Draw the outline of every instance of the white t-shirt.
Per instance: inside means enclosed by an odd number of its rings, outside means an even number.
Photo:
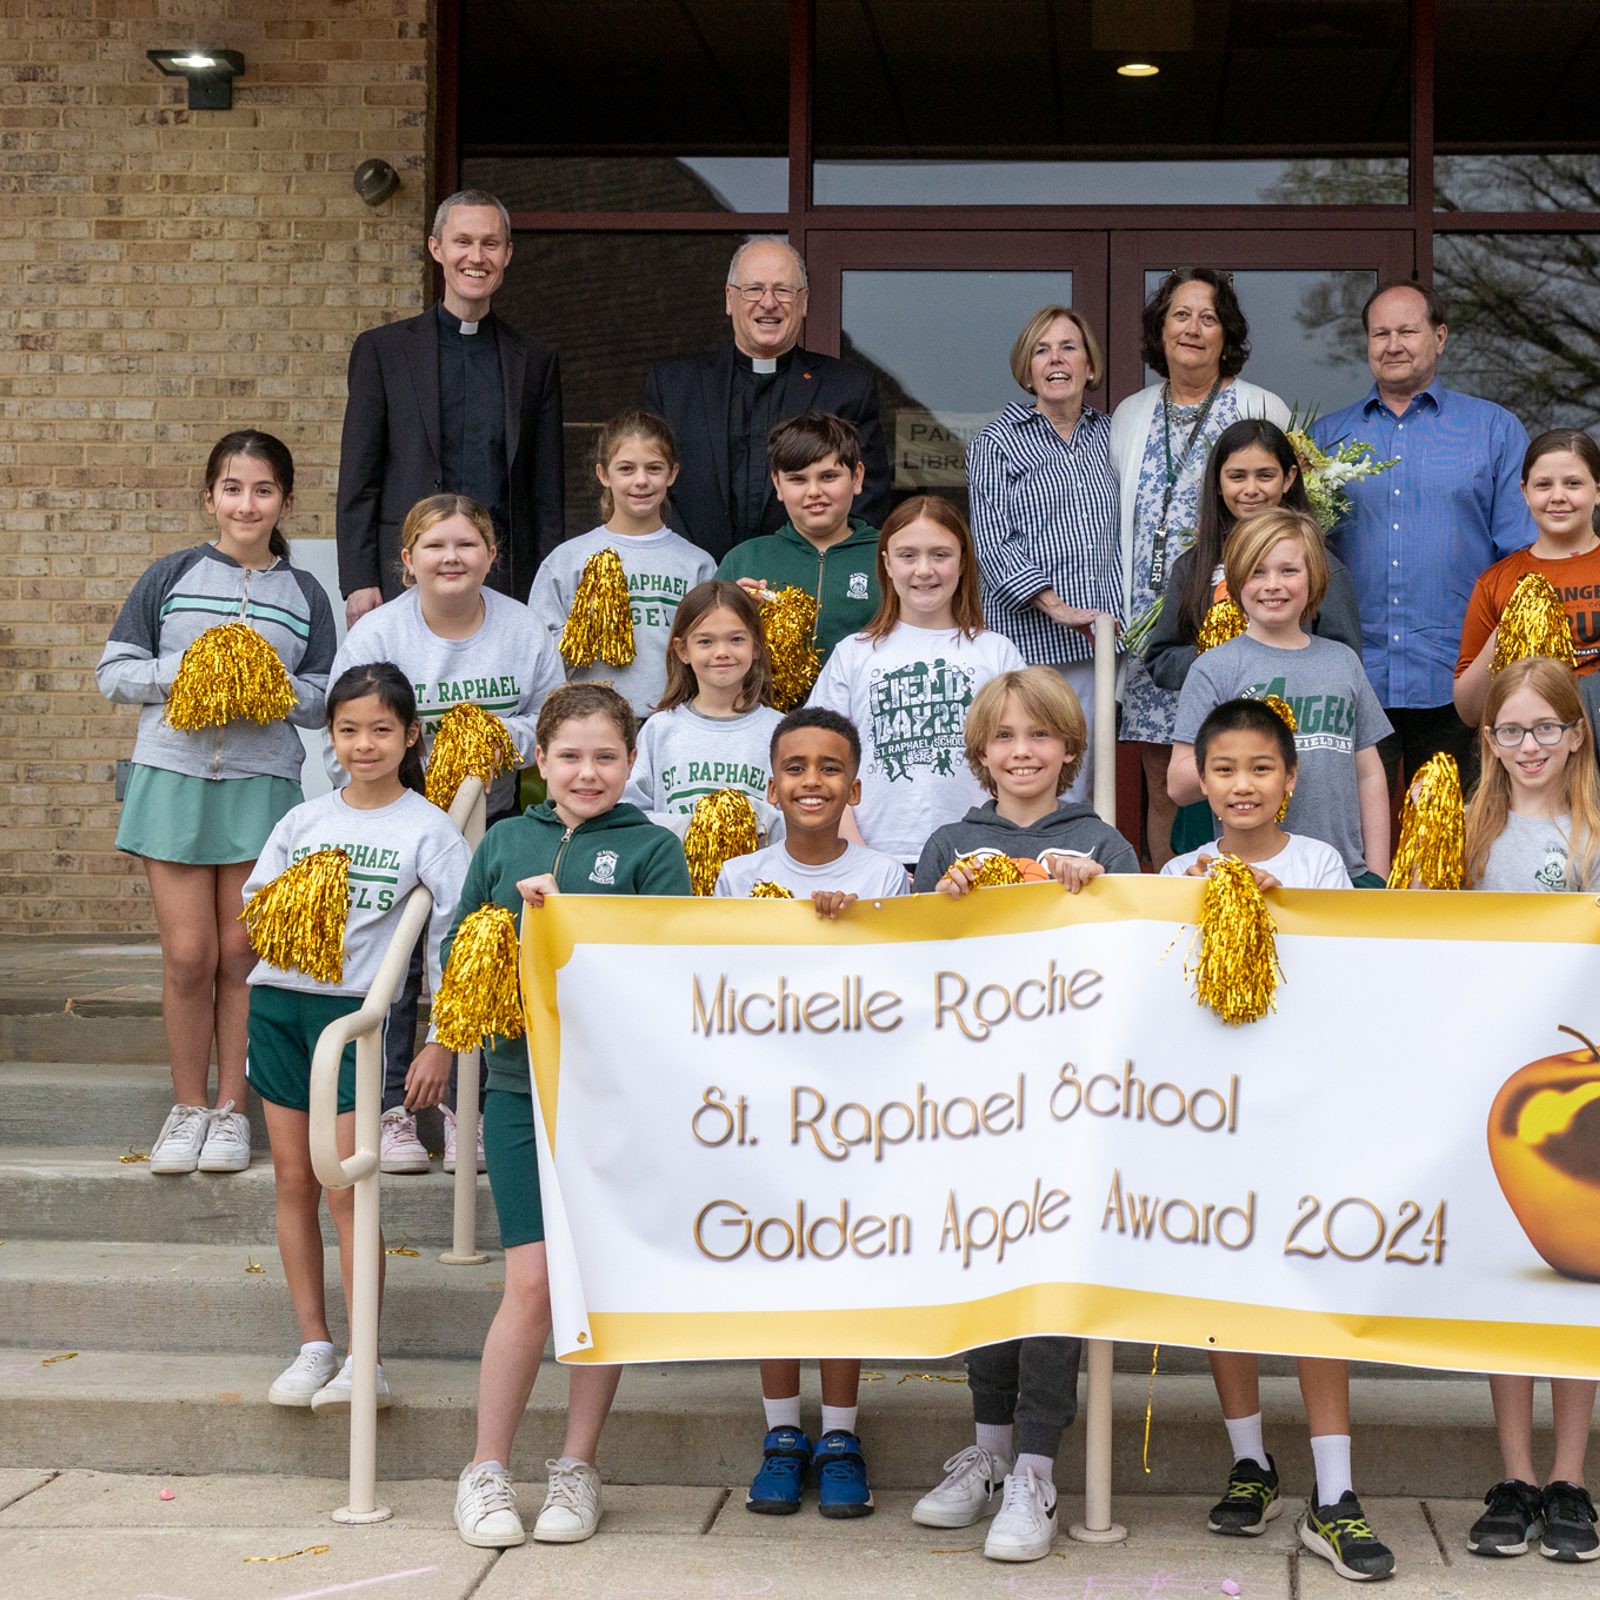
[[[986,629],[970,640],[956,630],[918,628],[902,621],[880,642],[857,635],[841,641],[822,670],[808,702],[847,714],[858,727],[864,752],[861,767],[862,798],[855,815],[863,840],[871,847],[907,864],[916,861],[934,829],[961,818],[988,797],[968,767],[965,754],[965,719],[973,698],[991,678],[1026,665],[1015,644],[1005,636]]]
[[[1351,879],[1339,852],[1325,842],[1306,835],[1286,834],[1286,843],[1276,856],[1250,864],[1275,877],[1283,887],[1295,889],[1348,889],[1352,887]],[[1209,844],[1170,860],[1161,870],[1161,875],[1183,876],[1202,854],[1217,857],[1222,853],[1219,844]]]
[[[718,897],[747,898],[755,883],[769,881],[788,889],[797,898],[808,898],[817,891],[830,890],[852,893],[865,900],[908,894],[910,882],[900,861],[847,840],[845,852],[835,861],[819,866],[797,862],[781,843],[729,860],[721,870],[713,893]]]

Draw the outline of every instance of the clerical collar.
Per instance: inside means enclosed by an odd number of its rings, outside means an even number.
[[[459,319],[447,310],[442,301],[438,303],[438,316],[444,330],[466,337],[477,335],[489,322],[493,312],[486,312],[481,320],[469,322]]]
[[[793,351],[788,351],[775,358],[749,356],[735,347],[734,354],[735,363],[756,375],[769,375],[786,370],[793,358]]]

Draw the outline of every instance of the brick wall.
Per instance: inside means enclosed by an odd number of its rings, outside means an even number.
[[[114,850],[113,762],[131,750],[136,713],[100,699],[92,671],[122,598],[152,558],[208,535],[196,499],[208,448],[229,427],[258,424],[286,439],[296,458],[298,490],[290,537],[330,537],[347,349],[361,328],[415,312],[424,302],[431,0],[8,0],[0,10],[0,930],[154,931],[141,868]],[[230,112],[187,111],[185,83],[159,74],[144,52],[183,44],[233,48],[247,57]],[[402,190],[374,211],[352,191],[352,169],[366,157],[383,156],[402,173]]]

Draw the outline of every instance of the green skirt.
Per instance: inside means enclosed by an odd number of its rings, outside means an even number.
[[[179,864],[220,865],[254,862],[277,821],[304,798],[298,782],[274,776],[210,780],[137,764],[131,770],[115,842],[118,849],[136,856]]]

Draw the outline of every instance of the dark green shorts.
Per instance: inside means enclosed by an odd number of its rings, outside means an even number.
[[[327,1025],[360,1009],[364,996],[325,996],[258,984],[250,989],[246,1068],[248,1083],[263,1100],[303,1112],[309,1111],[309,1080],[312,1057],[320,1034]],[[341,1113],[352,1112],[355,1106],[355,1044],[352,1040],[344,1050],[340,1067],[338,1108]]]
[[[1387,887],[1387,882],[1385,878],[1369,870],[1353,877],[1352,886],[1358,889],[1383,889]]]
[[[484,1144],[489,1180],[499,1222],[502,1246],[507,1248],[544,1241],[544,1233],[531,1094],[488,1088],[483,1105]]]

